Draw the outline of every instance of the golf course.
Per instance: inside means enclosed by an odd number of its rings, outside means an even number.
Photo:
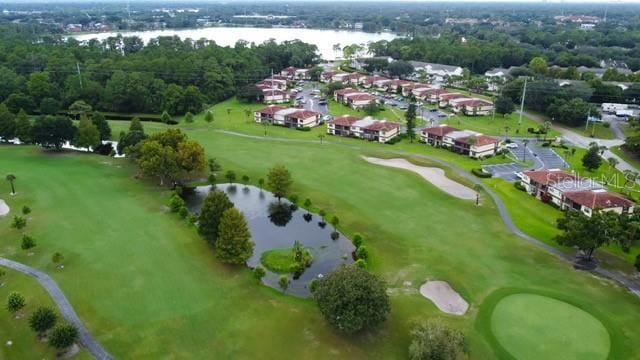
[[[215,157],[225,171],[248,176],[252,185],[276,164],[284,164],[295,180],[291,191],[300,199],[311,198],[314,212],[321,209],[340,218],[339,231],[349,237],[360,232],[370,253],[367,269],[385,279],[392,305],[389,319],[377,329],[353,335],[345,335],[327,324],[312,300],[290,296],[258,283],[247,268],[225,265],[218,261],[195,227],[167,210],[170,189],[138,177],[135,166],[127,160],[83,153],[45,151],[35,146],[0,145],[0,170],[16,175],[16,196],[9,196],[9,183],[0,183],[0,193],[11,209],[32,208],[25,229],[10,228],[12,213],[0,219],[0,255],[45,271],[55,279],[95,338],[116,358],[232,358],[379,359],[406,358],[414,322],[435,317],[466,334],[471,358],[627,359],[640,357],[640,299],[615,283],[572,268],[571,264],[513,235],[505,225],[491,199],[481,191],[479,207],[472,200],[454,197],[413,171],[368,163],[363,157],[404,158],[416,165],[442,168],[448,178],[470,188],[474,185],[445,166],[398,153],[427,154],[467,170],[481,163],[450,152],[405,140],[393,146],[335,137],[321,139],[323,127],[306,132],[255,124],[235,101],[215,105],[213,124],[207,124],[199,114],[193,123],[176,125],[203,146],[208,157]],[[28,331],[25,319],[12,319],[4,312],[0,317],[0,358],[43,358],[51,354]],[[444,314],[417,290],[428,279],[444,280],[469,303],[469,310],[462,316]],[[24,294],[28,304],[48,301],[38,283],[11,273],[0,288],[0,300],[16,288]],[[19,247],[22,233],[35,237],[37,244],[30,255]],[[55,251],[64,255],[64,268],[56,267],[50,260]],[[152,133],[168,127],[162,124],[145,123],[145,132]],[[111,122],[114,136],[128,127],[128,122]],[[2,345],[11,338],[23,337],[9,349]],[[497,156],[484,162],[505,162]],[[525,217],[525,209],[512,214]]]

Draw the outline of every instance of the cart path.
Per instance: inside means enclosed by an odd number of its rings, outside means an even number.
[[[113,358],[98,342],[90,333],[81,320],[62,291],[54,280],[44,272],[15,261],[0,257],[0,265],[15,270],[33,277],[41,284],[50,295],[53,300],[57,305],[64,318],[78,329],[79,333],[79,342],[92,354],[95,359],[102,360],[111,360]]]
[[[396,150],[376,150],[402,156],[410,156],[420,158],[431,161],[443,166],[450,168],[472,183],[480,186],[491,198],[496,205],[500,216],[505,225],[511,233],[524,240],[558,257],[571,263],[575,260],[574,256],[568,254],[525,233],[516,226],[507,210],[506,206],[502,200],[490,187],[470,173],[461,168],[456,165],[435,157],[423,154],[419,154]],[[591,272],[617,282],[628,289],[635,295],[640,297],[640,281],[632,276],[619,271],[606,269],[599,266]],[[320,141],[315,140],[257,136],[226,130],[214,130],[215,132],[257,140],[276,141],[302,143],[320,144]],[[342,146],[356,150],[364,150],[361,146],[354,145],[324,140],[322,144]]]

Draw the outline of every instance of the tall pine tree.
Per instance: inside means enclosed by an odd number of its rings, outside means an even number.
[[[229,208],[223,214],[219,226],[219,233],[218,240],[216,245],[218,258],[225,263],[234,264],[243,264],[252,256],[255,245],[251,239],[251,235],[247,224],[243,214],[235,208]]]

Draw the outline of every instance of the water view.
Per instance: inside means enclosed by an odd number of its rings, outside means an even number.
[[[261,255],[267,250],[291,248],[296,240],[300,241],[303,247],[309,250],[314,259],[311,265],[303,271],[298,278],[292,278],[286,293],[304,297],[311,295],[308,286],[311,280],[325,275],[339,265],[354,263],[351,254],[355,249],[351,242],[341,234],[335,241],[330,237],[334,230],[330,224],[324,224],[320,216],[316,214],[310,214],[305,210],[292,207],[290,202],[284,199],[279,202],[273,194],[253,186],[218,184],[217,188],[226,192],[230,199],[239,210],[243,212],[249,226],[255,246],[253,256],[248,260],[247,265],[253,268],[261,263]],[[199,212],[205,199],[212,186],[200,186],[190,195],[185,198],[189,210],[193,212]],[[262,280],[268,286],[279,289],[278,282],[280,275],[265,268],[267,274]]]
[[[195,40],[203,38],[214,41],[220,46],[234,46],[237,41],[244,40],[248,42],[261,43],[270,39],[280,42],[298,39],[304,42],[316,45],[322,58],[326,60],[334,60],[337,56],[341,56],[341,52],[335,52],[333,48],[335,44],[347,45],[354,44],[365,44],[381,40],[391,40],[398,37],[394,34],[385,32],[377,33],[370,33],[358,31],[310,29],[284,28],[225,27],[212,27],[210,28],[188,29],[170,29],[150,31],[124,32],[108,32],[74,35],[73,37],[80,41],[95,39],[101,40],[115,36],[120,33],[124,36],[136,36],[141,38],[145,44],[151,39],[161,36],[177,36],[183,39],[190,38]]]

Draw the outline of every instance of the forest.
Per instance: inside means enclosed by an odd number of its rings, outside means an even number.
[[[183,115],[187,112],[197,113],[206,105],[232,97],[238,89],[265,77],[273,70],[277,71],[288,66],[309,67],[317,62],[316,46],[296,41],[290,41],[279,44],[271,42],[255,45],[240,41],[233,47],[220,47],[214,41],[181,39],[174,37],[162,37],[154,39],[145,45],[139,38],[118,36],[101,41],[92,41],[82,45],[76,40],[55,35],[40,35],[29,33],[21,25],[5,25],[0,28],[0,98],[14,115],[21,109],[33,114],[54,114],[81,99],[98,111],[122,113],[161,113],[165,111],[172,115]]]

